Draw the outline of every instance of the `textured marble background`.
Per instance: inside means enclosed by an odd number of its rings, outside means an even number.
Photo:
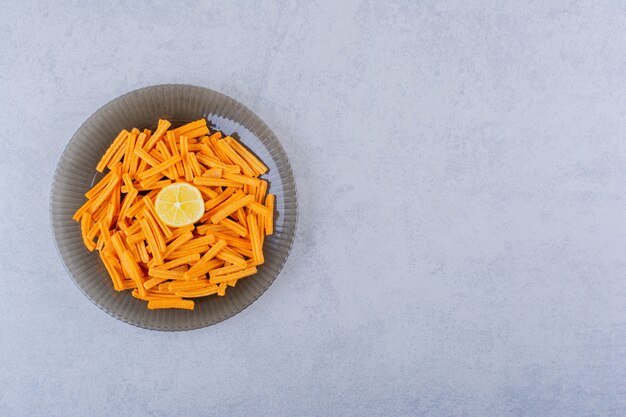
[[[157,2],[143,8],[129,2],[2,2],[0,24],[0,416],[410,416],[626,416],[626,196],[626,7],[623,2],[469,2],[349,1]],[[244,312],[216,326],[184,333],[162,333],[131,327],[103,313],[80,293],[64,270],[52,243],[48,211],[50,186],[55,166],[70,136],[102,104],[129,90],[157,83],[188,83],[217,89],[247,104],[277,132],[292,162],[300,195],[300,225],[292,254],[282,273],[265,295]]]

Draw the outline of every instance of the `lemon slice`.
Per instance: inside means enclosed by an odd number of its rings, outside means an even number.
[[[204,202],[200,191],[195,187],[187,183],[180,183],[172,184],[163,188],[156,197],[155,205],[157,214],[163,222],[169,226],[176,227],[180,227],[194,223],[200,219],[204,213]]]

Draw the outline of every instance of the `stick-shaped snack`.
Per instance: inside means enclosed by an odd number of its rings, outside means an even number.
[[[210,285],[209,279],[197,279],[199,280],[183,281],[173,281],[168,283],[167,288],[170,292],[180,291],[195,290],[206,287]]]
[[[234,181],[243,184],[249,185],[253,187],[257,187],[260,185],[260,181],[258,178],[250,177],[245,175],[229,173],[223,173],[222,178]]]
[[[188,183],[189,182],[193,181],[194,176],[192,171],[188,157],[188,145],[189,143],[187,135],[182,135],[179,139],[180,149],[180,153],[185,179]]]
[[[186,279],[184,275],[185,272],[169,270],[165,269],[157,268],[149,268],[148,273],[150,277],[158,278],[175,279]]]
[[[168,130],[171,125],[170,121],[164,120],[159,120],[157,129],[151,136],[144,148],[148,152],[150,152],[161,138],[166,131]]]
[[[159,164],[163,162],[167,159],[163,154],[156,146],[154,150],[153,148],[149,153],[152,158],[159,162]],[[158,142],[157,145],[158,147]]]
[[[194,300],[172,299],[162,299],[160,300],[152,300],[148,301],[147,308],[152,310],[159,309],[165,309],[174,308],[179,309],[194,310]]]
[[[209,245],[214,244],[216,240],[215,236],[213,234],[209,234],[204,236],[198,237],[187,242],[178,248],[178,250],[185,250],[192,249]]]
[[[250,214],[247,219],[249,227],[249,230],[254,260],[257,265],[260,265],[264,263],[264,257],[262,249],[259,226],[258,227],[256,215]]]
[[[196,187],[201,193],[205,200],[209,200],[215,198],[219,194],[208,187],[204,186],[196,185]]]
[[[135,262],[139,263],[141,262],[141,258],[138,250],[136,245],[126,245],[128,246],[128,250],[131,254]]]
[[[216,155],[208,144],[204,143],[204,138],[202,139],[203,143],[200,146],[200,154],[213,158],[217,158],[217,155]]]
[[[274,214],[275,196],[272,194],[268,194],[265,203],[270,212],[270,214],[264,218],[265,220],[265,231],[268,236],[273,234]]]
[[[127,218],[131,218],[136,217],[139,213],[143,211],[145,207],[145,202],[147,199],[146,195],[144,197],[138,200],[128,208],[126,212],[126,216]],[[130,226],[131,228],[138,225],[138,223],[134,223],[134,224]],[[134,229],[133,232],[128,231],[130,232],[128,233],[135,233]]]
[[[220,131],[216,131],[207,138],[208,141],[218,140],[218,139],[222,138],[223,135],[222,134]]]
[[[227,252],[226,250],[222,250],[221,252],[216,255],[217,258],[236,265],[240,267],[241,268],[245,268],[247,264],[245,259],[240,256],[240,255],[233,252]]]
[[[133,188],[130,189],[130,190],[123,199],[118,218],[118,222],[123,221],[125,220],[126,212],[128,209],[133,203],[138,195],[138,193],[137,189]]]
[[[181,235],[187,232],[194,232],[195,228],[195,224],[192,224],[188,225],[172,229],[172,236],[166,239],[168,243],[174,240],[180,236]]]
[[[176,136],[172,130],[166,132],[166,139],[172,155],[176,156],[180,156],[180,150],[178,144],[176,140]],[[180,161],[175,164],[176,173],[178,178],[184,176],[184,172],[182,162],[182,157]]]
[[[224,171],[220,168],[210,168],[203,173],[202,176],[206,178],[212,178],[217,179],[222,178],[223,172]]]
[[[241,167],[237,165],[234,165],[222,162],[212,157],[209,157],[202,154],[196,154],[197,160],[204,165],[210,168],[221,168],[224,172],[235,173],[241,173]]]
[[[201,225],[196,228],[198,234],[202,235],[209,234],[216,232],[230,231],[230,229],[220,224],[215,225],[208,223],[210,224],[205,224]]]
[[[193,234],[189,231],[185,231],[177,237],[170,243],[167,246],[164,252],[164,257],[166,257],[171,253],[178,249],[181,246],[193,238]]]
[[[114,209],[115,211],[115,206],[112,202],[107,204],[106,213],[104,219],[102,220],[105,224],[107,228],[107,229],[111,229],[113,225],[113,221],[115,214]]]
[[[131,161],[133,154],[133,150],[134,150],[137,137],[137,131],[133,130],[126,141],[126,148],[124,153],[123,164],[123,172],[127,173],[130,171]]]
[[[118,135],[114,140],[111,146],[107,150],[97,165],[95,169],[99,172],[103,172],[104,169],[108,164],[114,154],[124,143],[129,132],[124,129]]]
[[[88,231],[87,237],[88,239],[93,241],[98,235],[100,230],[99,227],[98,223],[94,223],[92,218],[92,222],[91,227]]]
[[[135,148],[141,148],[144,146],[146,139],[146,134],[142,132],[139,135],[136,140],[135,145],[130,152],[129,170],[128,171],[131,176],[135,176],[137,172],[139,165],[139,158],[135,152],[134,153]]]
[[[238,235],[243,237],[247,236],[248,232],[247,229],[238,223],[231,220],[227,218],[223,218],[219,223],[219,224],[224,226],[238,234]]]
[[[114,169],[110,171],[105,175],[103,177],[99,182],[88,191],[84,195],[89,199],[93,198],[99,194],[106,186],[109,182],[115,173]]]
[[[156,184],[162,183],[166,181],[170,183],[174,181],[169,177],[163,179],[163,172],[158,173],[153,175],[145,179],[140,181],[138,188],[145,190],[154,190],[159,188]],[[167,171],[175,167],[171,167],[166,170]],[[167,175],[171,175],[169,171]]]
[[[210,271],[214,269],[222,267],[224,265],[224,261],[220,259],[215,258],[203,264],[202,267],[203,270]],[[202,274],[197,274],[197,276],[193,279],[196,279],[204,274],[206,274],[206,272]],[[182,272],[186,272],[190,269],[188,266],[186,270],[181,270]],[[208,251],[208,246],[205,251],[205,252]]]
[[[111,236],[111,241],[112,247],[117,258],[121,260],[122,256],[122,255],[127,249],[125,244],[122,238],[123,234],[123,232],[117,232],[112,235]]]
[[[172,133],[177,137],[186,132],[192,131],[196,129],[207,125],[206,119],[203,118],[186,124],[172,130]]]
[[[229,136],[222,139],[227,142],[257,174],[265,174],[268,170],[267,166],[266,166],[255,156],[240,143]]]
[[[135,147],[134,151],[133,152],[137,157],[144,161],[148,164],[153,167],[157,166],[163,161],[160,161],[140,147]]]
[[[144,240],[140,242],[136,243],[136,247],[138,252],[140,256],[141,262],[145,263],[146,264],[151,261],[147,251]]]
[[[124,139],[117,150],[115,152],[111,157],[111,158],[106,166],[107,167],[111,170],[119,163],[121,163],[121,161],[123,157],[126,150],[126,143],[131,133],[129,133]]]
[[[146,291],[144,295],[140,294],[138,289],[134,289],[131,293],[133,297],[138,299],[150,302],[151,301],[159,301],[182,300],[180,297],[173,294],[168,294],[156,292],[155,293],[154,288],[149,291]]]
[[[252,246],[249,239],[251,238],[244,239],[233,236],[226,235],[222,232],[212,232],[216,239],[220,239],[226,241],[229,246],[237,247],[249,250],[252,250]]]
[[[143,275],[141,269],[134,259],[130,251],[127,250],[122,253],[122,255],[120,259],[122,264],[122,268],[131,278],[136,284],[140,294],[145,291],[143,284]]]
[[[245,197],[237,199],[234,201],[230,201],[230,198],[228,204],[224,204],[211,218],[211,222],[215,224],[219,223],[222,220],[227,217],[231,214],[239,209],[244,207],[248,205],[254,201],[254,196],[250,195],[246,195]]]
[[[141,227],[152,252],[152,254],[155,260],[155,264],[160,266],[163,262],[162,254],[159,250],[157,241],[154,235],[147,219],[143,218],[140,221]]]
[[[123,279],[119,266],[110,261],[110,257],[103,252],[101,250],[99,254],[102,262],[110,276],[115,290],[118,291],[123,291],[122,283]]]
[[[89,209],[92,203],[92,201],[91,200],[87,200],[75,213],[73,216],[73,220],[78,221],[80,221],[84,213],[88,212]]]
[[[203,126],[190,131],[185,132],[184,134],[189,138],[195,138],[203,136],[208,134],[210,132],[209,131],[208,127],[204,126]]]
[[[211,148],[216,155],[219,160],[226,164],[233,165],[240,167],[236,163],[231,160],[222,150],[218,145],[219,139],[221,138],[221,134],[222,133],[218,132],[212,135],[208,138],[208,142]]]
[[[253,259],[253,254],[252,250],[240,248],[239,247],[229,246],[229,250],[230,248],[232,251],[237,253],[243,256],[248,258]]]
[[[200,165],[196,157],[196,154],[192,152],[189,152],[187,158],[188,158],[188,162],[190,166],[194,176],[202,176],[206,169]]]
[[[233,265],[230,265],[219,268],[214,269],[209,272],[209,275],[211,278],[229,274],[241,271],[246,268],[243,268],[237,265],[231,264]]]
[[[188,264],[192,265],[196,263],[200,260],[200,254],[194,254],[175,259],[164,263],[159,268],[168,270],[173,269],[179,266]]]
[[[245,212],[244,208],[241,208],[237,210],[236,215],[238,221],[241,226],[247,229],[248,229],[248,226],[246,218],[247,217],[247,213]]]
[[[145,289],[148,290],[168,280],[168,278],[166,278],[154,277],[147,280],[143,284]]]
[[[133,289],[137,288],[137,284],[134,281],[125,279],[125,280],[122,281],[121,288],[123,290],[129,289]]]
[[[168,254],[165,258],[171,260],[190,255],[197,254],[203,254],[210,249],[209,245],[202,246],[197,246],[190,249],[178,249]]]
[[[214,215],[223,208],[235,201],[237,201],[244,197],[245,195],[240,189],[230,188],[227,190],[237,190],[231,194],[227,199],[223,199],[219,204],[210,209],[206,209],[207,204],[205,204],[205,219],[208,219]],[[233,215],[236,220],[236,213]],[[225,192],[222,194],[226,194],[226,190]]]
[[[247,208],[256,213],[261,215],[266,218],[271,216],[273,214],[272,213],[271,209],[263,205],[256,202],[251,202],[251,203],[247,205]]]
[[[168,179],[160,180],[153,183],[145,183],[145,187],[140,184],[134,183],[133,186],[137,191],[148,191],[156,189],[161,189],[172,183],[172,180]],[[129,193],[129,188],[124,185],[120,188],[122,193]],[[152,180],[150,178],[144,181]]]
[[[192,182],[197,185],[201,185],[215,187],[222,186],[220,187],[225,187],[242,188],[243,184],[239,182],[231,180],[220,178],[221,179],[202,177],[195,177]]]
[[[116,188],[118,187],[121,180],[121,166],[118,166],[115,173],[111,178],[107,185],[98,196],[94,198],[89,206],[88,210],[92,214],[106,201],[110,199]]]
[[[210,285],[203,288],[186,290],[178,290],[175,294],[182,297],[192,298],[199,297],[203,297],[219,293],[218,292],[218,285]]]
[[[267,189],[268,183],[264,180],[260,180],[260,184],[259,185],[256,189],[256,201],[261,204],[262,204],[264,200],[267,193]]]
[[[217,145],[222,152],[227,155],[228,158],[235,164],[240,166],[243,173],[248,176],[254,176],[256,175],[254,170],[252,170],[242,157],[237,154],[227,142],[223,140],[218,140]]]
[[[173,158],[173,156],[170,152],[165,143],[161,141],[157,143],[156,148],[163,156],[164,162]],[[176,167],[176,163],[174,163],[161,173],[173,180],[174,180],[178,177]]]
[[[89,239],[89,232],[93,225],[92,218],[90,214],[86,212],[83,215],[81,219],[81,231],[83,239],[85,245],[90,252],[95,249],[96,245],[93,240]]]
[[[185,277],[189,279],[202,275],[208,272],[210,270],[206,270],[202,267],[206,267],[206,264],[214,258],[221,250],[227,246],[226,241],[220,240],[203,255],[199,262],[198,262],[189,269],[189,271],[185,272]]]
[[[156,174],[162,173],[165,175],[164,171],[174,165],[181,160],[180,156],[174,156],[160,164],[139,174],[138,176],[140,180],[146,179]]]
[[[100,230],[99,239],[99,244],[101,240],[102,242],[102,246],[99,250],[103,250],[105,245],[106,246],[110,245],[110,232],[108,224],[103,221],[102,221],[100,222],[99,223]]]
[[[115,217],[119,217],[121,206],[121,175],[120,178],[114,186],[113,191],[110,197],[109,201],[113,203],[114,218]]]
[[[162,254],[166,248],[166,244],[165,237],[159,227],[156,221],[150,212],[146,209],[144,213],[144,217],[148,222],[149,225],[156,240],[157,245],[159,250]]]
[[[205,211],[207,211],[211,210],[221,204],[225,201],[234,193],[236,189],[234,188],[227,188],[227,189],[218,195],[218,196],[211,200],[205,202]]]
[[[211,284],[218,284],[240,279],[246,277],[253,275],[257,273],[257,269],[254,265],[253,267],[247,268],[240,271],[224,275],[219,275],[215,277],[211,276],[210,281]]]
[[[145,204],[146,208],[157,223],[160,229],[166,238],[170,238],[173,234],[172,229],[164,223],[158,215],[152,199],[146,199]]]

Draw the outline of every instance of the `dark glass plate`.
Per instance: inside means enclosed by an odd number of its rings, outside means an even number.
[[[244,309],[264,293],[278,275],[288,257],[295,234],[297,219],[297,195],[292,170],[283,148],[271,129],[252,111],[232,98],[208,89],[189,85],[157,85],[130,92],[108,103],[87,119],[70,140],[58,163],[52,186],[50,207],[53,232],[57,249],[68,272],[82,292],[96,305],[113,316],[127,323],[148,329],[163,330],[189,330],[211,325],[231,317]],[[174,127],[204,117],[213,127],[237,138],[256,154],[270,169],[262,178],[269,181],[269,192],[276,195],[275,233],[265,239],[264,251],[265,263],[259,267],[256,275],[239,281],[235,287],[229,289],[225,297],[212,296],[197,299],[195,310],[148,310],[145,302],[132,297],[129,291],[116,292],[107,273],[96,252],[90,253],[83,245],[79,224],[72,220],[72,215],[85,201],[84,193],[102,176],[95,171],[95,166],[119,131],[133,127],[154,129],[159,118],[170,120]]]

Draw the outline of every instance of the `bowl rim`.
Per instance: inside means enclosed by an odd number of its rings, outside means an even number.
[[[172,332],[197,330],[220,323],[242,312],[255,302],[258,298],[266,292],[280,274],[290,256],[298,229],[299,217],[297,184],[291,163],[278,137],[262,118],[244,104],[233,98],[221,92],[205,87],[190,84],[172,83],[165,83],[146,86],[129,91],[106,102],[95,111],[77,128],[68,141],[58,159],[50,185],[49,198],[49,217],[50,231],[53,243],[64,269],[75,285],[87,299],[99,309],[118,320],[142,329],[157,331]],[[278,266],[276,272],[267,287],[251,298],[249,302],[239,309],[231,313],[223,314],[213,319],[209,319],[190,326],[173,327],[167,326],[152,326],[137,320],[133,320],[128,317],[107,309],[99,303],[83,289],[69,269],[58,243],[54,225],[53,194],[58,178],[62,162],[72,144],[76,139],[79,132],[109,106],[132,95],[159,88],[188,88],[200,90],[209,95],[215,95],[225,100],[230,101],[255,117],[260,121],[275,140],[275,144],[279,152],[283,156],[289,176],[293,184],[294,228],[289,240],[285,255]]]

